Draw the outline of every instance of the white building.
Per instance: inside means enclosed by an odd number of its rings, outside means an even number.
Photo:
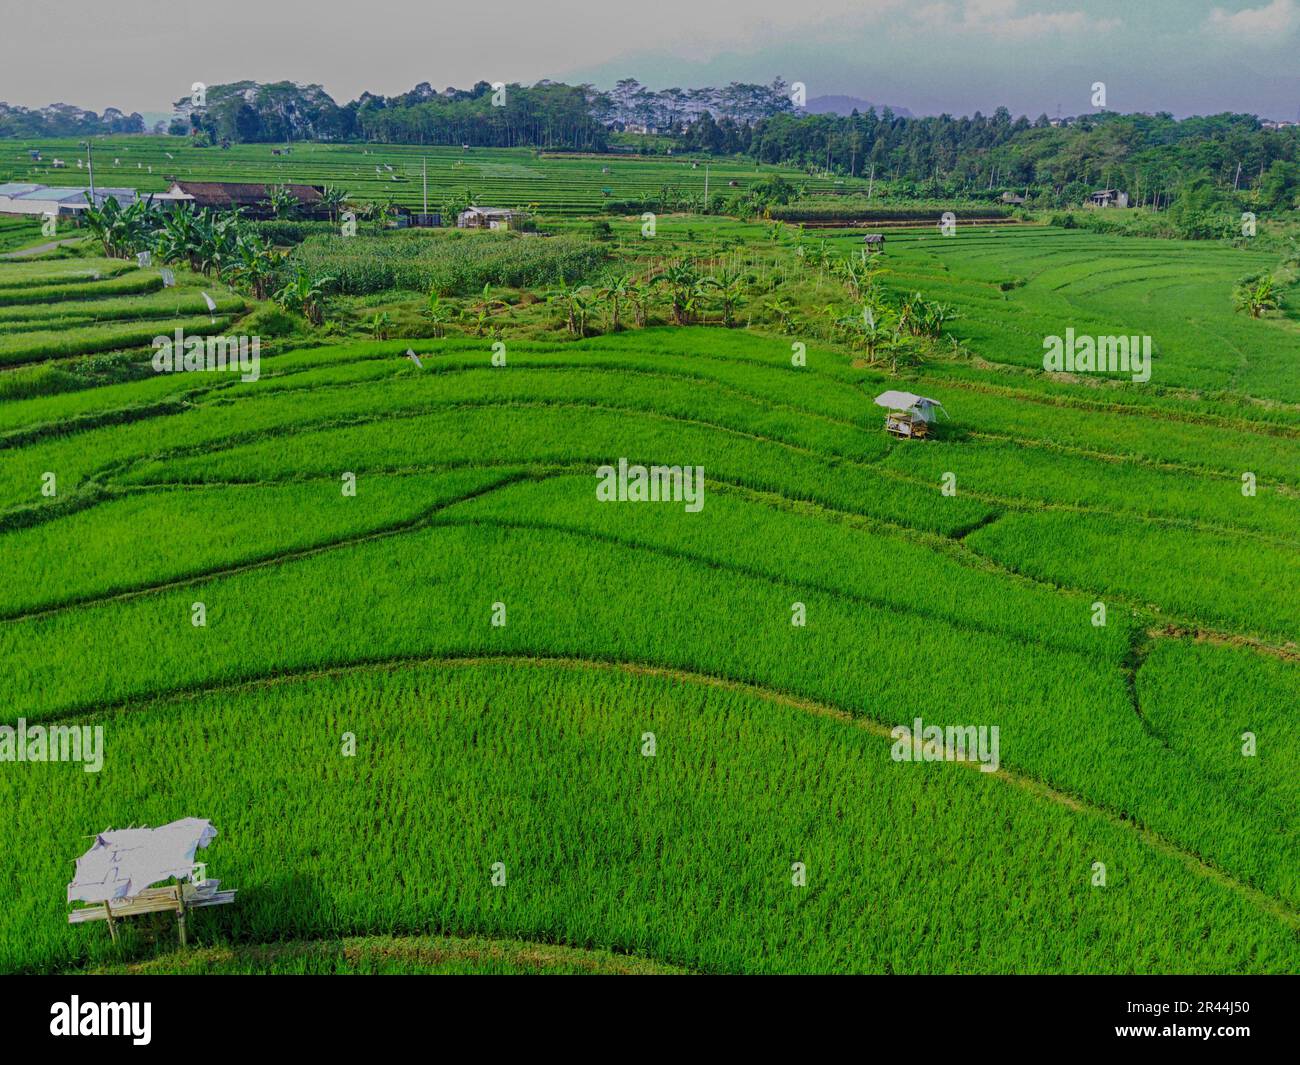
[[[30,183],[0,183],[0,214],[15,215],[53,215],[71,218],[84,211],[89,204],[89,189],[85,187],[52,187]],[[95,205],[100,206],[111,197],[124,207],[140,199],[152,199],[156,202],[174,201],[180,197],[163,194],[140,194],[136,189],[115,187],[96,187],[94,197]]]

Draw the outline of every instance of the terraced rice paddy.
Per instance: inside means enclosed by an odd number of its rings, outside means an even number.
[[[10,720],[103,726],[105,765],[0,764],[0,869],[0,970],[225,971],[1286,972],[1300,965],[1300,805],[1298,801],[1300,361],[1294,322],[1234,319],[1226,293],[1255,256],[1026,228],[1012,233],[890,234],[890,287],[919,288],[961,308],[957,328],[982,361],[931,364],[906,383],[819,343],[793,368],[790,340],[742,330],[661,327],[571,342],[507,340],[508,365],[494,368],[488,338],[351,343],[273,354],[255,383],[217,374],[176,374],[0,403],[0,673]],[[90,831],[206,816],[222,833],[205,857],[239,904],[195,913],[191,956],[170,955],[141,924],[118,951],[98,929],[66,924],[63,884]],[[63,348],[34,346],[51,315],[68,337],[189,314],[188,291],[110,297],[56,263],[32,264],[47,288],[89,284],[86,297],[0,313],[0,344],[56,361]],[[1153,333],[1159,354],[1151,389],[1021,374],[1060,325]],[[704,467],[705,504],[599,502],[596,468],[619,462]],[[927,723],[999,727],[999,765],[895,761],[891,728]],[[890,386],[940,397],[953,418],[923,444],[887,438],[871,397]]]
[[[431,208],[436,210],[448,193],[469,187],[483,205],[526,208],[532,205],[546,216],[573,216],[598,212],[604,203],[657,197],[664,185],[698,196],[704,191],[704,163],[685,159],[547,154],[540,156],[531,149],[454,148],[389,145],[294,144],[289,155],[273,156],[270,144],[240,145],[227,149],[191,147],[172,137],[133,136],[97,138],[94,159],[96,179],[102,185],[161,191],[168,187],[168,179],[267,183],[301,182],[333,185],[347,190],[357,200],[381,203],[390,200],[413,208],[421,205],[426,174]],[[81,184],[86,171],[75,168],[87,155],[75,140],[7,141],[0,153],[0,182],[19,181],[62,186]],[[808,185],[811,190],[844,188],[833,182],[769,166],[726,160],[710,162],[710,190],[733,192],[775,172]],[[34,147],[43,151],[45,161],[33,164],[27,152]],[[69,168],[52,169],[53,158],[65,159]],[[866,188],[866,181],[854,180],[847,184]]]

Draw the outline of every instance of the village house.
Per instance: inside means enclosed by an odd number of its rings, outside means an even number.
[[[1128,193],[1114,189],[1104,189],[1092,193],[1088,199],[1088,205],[1104,208],[1112,207],[1127,208],[1129,204]]]
[[[157,199],[188,199],[197,208],[210,208],[214,210],[242,209],[247,216],[253,218],[268,218],[271,214],[269,185],[259,183],[212,182],[173,181],[167,193]],[[323,186],[300,184],[287,184],[283,186],[296,200],[299,212],[308,217],[327,217],[322,202]]]
[[[457,227],[464,228],[512,229],[523,219],[523,212],[503,208],[481,207],[472,206],[458,215]]]

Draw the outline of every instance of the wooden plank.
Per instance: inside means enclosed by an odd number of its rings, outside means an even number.
[[[151,889],[117,905],[106,902],[71,911],[68,916],[69,923],[82,923],[90,921],[105,920],[113,921],[126,917],[155,912],[178,911],[182,906],[175,893],[175,889]],[[207,897],[197,896],[185,901],[184,905],[193,908],[229,904],[235,900],[236,889],[228,889]]]

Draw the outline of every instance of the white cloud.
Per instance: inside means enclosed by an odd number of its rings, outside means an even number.
[[[1220,8],[1213,9],[1206,24],[1206,29],[1216,33],[1224,33],[1243,38],[1257,39],[1262,43],[1276,43],[1279,39],[1290,35],[1300,24],[1300,9],[1295,0],[1272,0],[1267,5],[1230,12]]]
[[[1093,33],[1111,30],[1120,24],[1120,20],[1096,18],[1081,10],[1037,11],[1023,10],[1020,0],[965,0],[961,3],[951,2],[931,3],[917,10],[917,16],[934,25],[964,33],[992,36],[1008,40],[1024,41],[1053,35],[1088,32]]]

